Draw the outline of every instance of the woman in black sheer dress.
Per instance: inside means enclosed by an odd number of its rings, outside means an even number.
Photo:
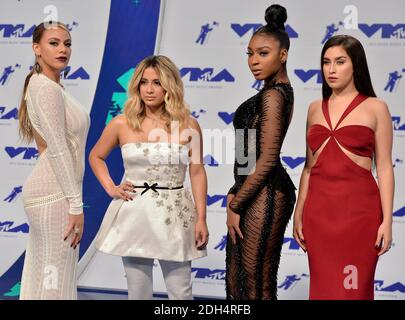
[[[272,5],[266,11],[265,17],[267,24],[255,32],[250,41],[247,54],[249,67],[257,80],[264,80],[264,87],[257,94],[246,101],[236,110],[233,122],[236,131],[243,130],[243,135],[236,134],[236,156],[234,170],[235,183],[228,193],[227,219],[228,235],[226,255],[226,289],[227,299],[277,299],[277,274],[285,229],[293,211],[295,200],[295,187],[280,161],[280,152],[293,112],[293,90],[289,83],[286,67],[289,45],[289,38],[284,28],[287,15],[285,8],[278,5]],[[256,160],[239,163],[238,159],[242,157],[252,158]],[[255,130],[253,135],[248,135],[248,129]]]

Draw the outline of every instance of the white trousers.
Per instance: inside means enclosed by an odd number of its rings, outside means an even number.
[[[153,267],[154,259],[134,257],[122,257],[127,279],[128,291],[128,300],[149,300],[153,299]],[[164,260],[159,260],[168,294],[169,300],[192,300],[191,261],[181,262],[168,261]]]

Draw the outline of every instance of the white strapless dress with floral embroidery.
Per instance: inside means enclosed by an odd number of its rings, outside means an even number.
[[[121,149],[125,171],[124,179],[143,188],[137,188],[132,201],[124,201],[120,199],[114,199],[108,208],[96,238],[96,248],[105,253],[121,256],[129,256],[159,259],[173,261],[189,261],[206,255],[206,250],[198,250],[195,245],[195,226],[197,219],[197,214],[190,190],[184,187],[180,188],[184,182],[188,161],[189,145],[184,145],[173,143],[154,143],[140,142],[124,144]]]

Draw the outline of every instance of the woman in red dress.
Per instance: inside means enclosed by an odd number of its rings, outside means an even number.
[[[310,299],[374,299],[374,276],[378,257],[389,250],[392,240],[392,216],[394,185],[394,179],[391,155],[392,151],[392,121],[387,105],[376,97],[371,82],[364,50],[360,42],[351,36],[339,35],[332,38],[325,43],[321,56],[321,64],[323,73],[322,100],[313,102],[309,107],[307,121],[307,154],[306,163],[301,178],[297,205],[294,216],[294,237],[304,251],[308,252],[310,275]],[[371,172],[373,160],[375,160],[378,186]]]

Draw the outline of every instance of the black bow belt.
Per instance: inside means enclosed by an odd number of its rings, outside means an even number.
[[[142,191],[141,195],[142,195],[148,191],[150,189],[155,192],[160,193],[156,190],[160,189],[169,190],[175,190],[183,188],[183,185],[176,187],[160,187],[159,188],[158,183],[153,183],[155,184],[150,185],[146,182],[145,181],[143,186],[135,186],[135,188],[142,188],[146,189]]]

